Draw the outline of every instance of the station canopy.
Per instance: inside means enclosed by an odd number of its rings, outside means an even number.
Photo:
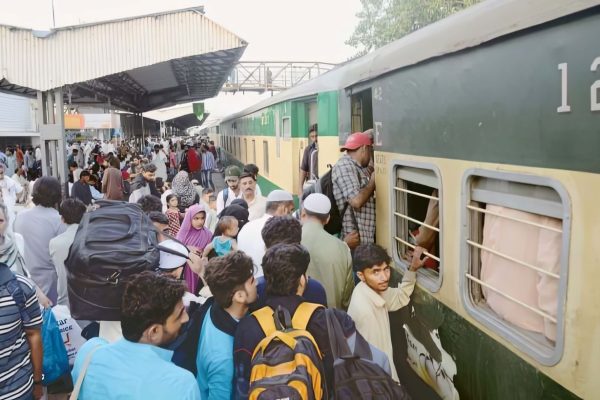
[[[171,126],[181,130],[185,130],[192,127],[201,126],[206,120],[210,113],[205,112],[203,103],[189,103],[173,107],[147,112],[143,114],[144,117],[165,123],[166,126]]]
[[[97,104],[135,113],[139,113],[216,96],[248,44],[244,40],[207,18],[199,7],[90,24],[59,28],[46,32],[4,25],[0,25],[0,91],[30,96],[57,88],[63,88],[65,104]]]

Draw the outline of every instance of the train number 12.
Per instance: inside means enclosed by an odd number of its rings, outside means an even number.
[[[571,108],[568,102],[568,63],[559,63],[558,68],[561,73],[561,104],[557,109],[557,113],[563,113],[570,112]],[[590,87],[590,107],[591,111],[600,111],[600,102],[598,94],[600,87],[600,80],[596,80]],[[600,57],[596,57],[592,63],[590,69],[592,72],[596,72],[600,67]]]

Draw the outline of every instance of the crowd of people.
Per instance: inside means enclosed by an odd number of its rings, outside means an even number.
[[[95,142],[70,144],[68,155],[70,182],[66,189],[53,177],[39,177],[33,185],[29,207],[14,216],[7,203],[0,205],[0,278],[10,269],[17,285],[0,282],[0,399],[36,399],[42,396],[42,362],[40,306],[72,305],[71,275],[65,266],[73,242],[88,232],[79,228],[83,220],[111,200],[138,204],[140,212],[152,222],[160,249],[158,262],[128,280],[121,299],[120,321],[77,321],[91,333],[77,354],[72,371],[75,396],[81,399],[248,399],[268,390],[283,397],[302,392],[295,374],[309,374],[308,398],[333,398],[337,385],[335,379],[336,349],[332,347],[332,326],[340,325],[351,350],[368,345],[371,360],[391,382],[399,382],[394,361],[388,314],[409,304],[418,269],[423,266],[422,248],[415,249],[409,270],[398,287],[390,287],[390,257],[385,249],[374,243],[374,179],[371,165],[372,141],[368,134],[356,133],[339,149],[345,153],[332,170],[334,199],[322,193],[306,194],[297,213],[293,194],[283,190],[261,191],[257,166],[226,166],[213,142],[147,142],[139,152],[128,143],[118,144]],[[314,366],[290,370],[276,364],[284,352],[274,349],[273,340],[299,352]],[[333,206],[342,211],[342,230],[337,236],[325,231]],[[223,172],[225,187],[217,192],[212,174]],[[286,332],[299,331],[292,341]]]

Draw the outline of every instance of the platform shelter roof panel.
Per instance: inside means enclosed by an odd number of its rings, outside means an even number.
[[[189,128],[202,125],[209,115],[209,113],[204,113],[202,120],[198,119],[196,115],[192,113],[186,114],[164,122],[168,125],[171,125],[181,130],[185,130]]]
[[[212,21],[203,14],[201,8],[193,8],[124,19],[55,29],[45,34],[40,34],[28,29],[0,25],[0,90],[28,95],[64,86],[66,94],[73,103],[109,103],[118,108],[135,112],[141,112],[180,103],[208,98],[216,95],[233,67],[241,56],[247,44],[244,40]]]

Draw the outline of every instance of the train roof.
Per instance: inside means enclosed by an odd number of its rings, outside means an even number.
[[[335,68],[318,77],[283,92],[223,119],[225,121],[238,118],[255,112],[274,104],[289,100],[312,96],[320,92],[339,90],[377,77],[386,73],[412,65],[429,59],[446,55],[477,46],[506,35],[530,28],[600,5],[600,0],[487,0],[459,12],[401,38],[366,55],[350,61]]]

